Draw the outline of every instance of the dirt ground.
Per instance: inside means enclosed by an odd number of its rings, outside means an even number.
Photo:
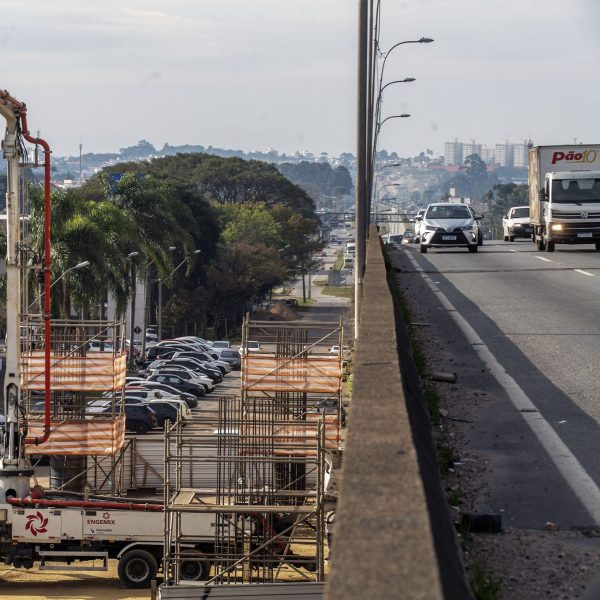
[[[19,599],[24,600],[150,600],[150,589],[134,590],[123,588],[117,574],[117,561],[110,560],[108,572],[100,572],[80,571],[76,572],[60,571],[39,571],[36,567],[30,570],[6,568],[0,570],[0,599],[5,600]]]

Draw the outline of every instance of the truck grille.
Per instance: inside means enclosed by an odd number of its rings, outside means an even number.
[[[582,219],[581,214],[583,211],[588,215],[586,220],[595,219],[600,219],[600,211],[588,211],[582,206],[578,212],[568,212],[560,211],[552,209],[552,218],[561,219],[575,219],[579,220]]]

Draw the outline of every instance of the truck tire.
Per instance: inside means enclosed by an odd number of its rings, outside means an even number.
[[[545,244],[543,239],[541,236],[536,238],[536,243],[538,252],[539,251],[544,251],[545,247]]]
[[[545,245],[546,247],[546,251],[549,252],[554,252],[555,250],[555,242],[551,241],[547,241]]]
[[[476,245],[471,245],[468,247],[468,251],[471,253],[477,253],[478,251],[478,246]]]
[[[118,565],[118,574],[121,581],[126,588],[145,588],[150,587],[152,579],[155,579],[158,569],[156,558],[149,551],[141,549],[134,549],[124,554],[120,559]]]
[[[428,249],[427,246],[421,243],[419,249],[421,254],[426,254]]]
[[[514,235],[509,235],[508,237],[508,241],[512,243],[515,239]]]
[[[210,571],[211,564],[206,555],[199,551],[195,550],[190,550],[182,552],[182,557],[180,568],[180,576],[181,580],[190,581],[199,581],[208,580]],[[184,554],[187,558],[183,558]]]
[[[504,236],[504,242],[508,242],[509,240],[509,236],[505,235]]]
[[[596,251],[600,251],[600,242],[596,242],[595,245],[595,249]]]

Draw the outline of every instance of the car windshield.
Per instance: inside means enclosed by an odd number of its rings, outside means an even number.
[[[221,356],[227,358],[237,358],[237,356],[238,356],[236,352],[231,350],[227,350],[223,352]]]
[[[512,214],[512,218],[524,218],[529,217],[529,207],[520,207],[522,208],[517,208],[513,209]]]
[[[428,208],[426,214],[426,218],[431,219],[468,219],[472,217],[467,207],[463,205],[433,205]]]
[[[581,179],[572,179],[556,180],[552,181],[552,200],[556,202],[582,204],[583,203],[600,202],[600,179],[589,178]]]

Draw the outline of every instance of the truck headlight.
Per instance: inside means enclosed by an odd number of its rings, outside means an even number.
[[[551,226],[551,230],[554,231],[562,231],[563,229],[563,225],[561,224],[552,224]]]

